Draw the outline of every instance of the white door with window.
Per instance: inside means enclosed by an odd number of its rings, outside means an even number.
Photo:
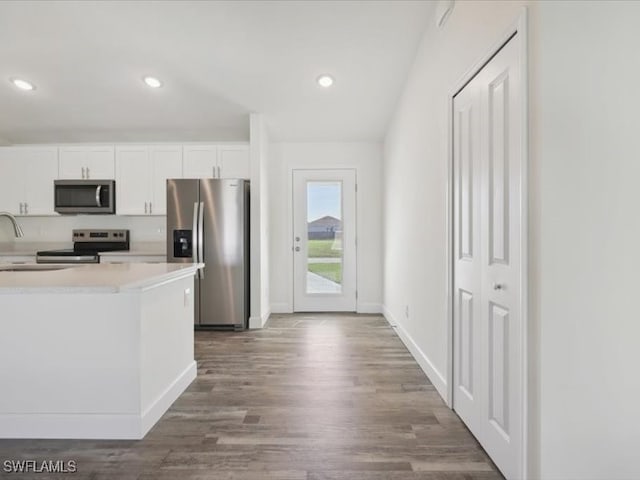
[[[292,247],[294,262],[294,312],[341,311],[356,311],[356,172],[351,169],[337,169],[335,170],[293,170],[293,232]]]
[[[523,201],[522,193],[523,157],[522,87],[520,76],[520,39],[517,33],[453,99],[453,206],[454,296],[453,300],[454,334],[454,408],[500,469],[508,479],[521,478],[523,463],[523,402],[522,285],[523,254],[521,250]]]

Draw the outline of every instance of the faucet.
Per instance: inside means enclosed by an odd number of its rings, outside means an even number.
[[[22,228],[21,228],[16,219],[13,215],[8,212],[0,212],[0,217],[6,216],[11,222],[13,226],[15,235],[18,239],[18,237],[23,237],[24,235]]]

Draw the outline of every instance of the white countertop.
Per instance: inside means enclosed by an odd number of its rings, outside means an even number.
[[[0,270],[0,294],[59,293],[114,293],[146,290],[174,280],[194,275],[205,264],[181,263],[123,263],[114,264],[64,265],[64,269],[43,271],[24,271],[12,272]]]

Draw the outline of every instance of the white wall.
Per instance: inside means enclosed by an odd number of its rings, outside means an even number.
[[[640,394],[640,314],[637,308],[640,232],[640,187],[640,125],[638,121],[640,64],[638,60],[640,6],[639,2],[570,2],[540,2],[533,34],[537,37],[533,78],[537,86],[531,103],[536,107],[532,135],[540,179],[540,216],[539,313],[541,340],[541,476],[545,479],[640,479],[640,463],[637,458],[640,447],[640,411],[637,405]]]
[[[635,459],[640,441],[640,413],[634,402],[640,395],[640,378],[635,370],[640,363],[640,322],[634,300],[640,260],[634,253],[640,243],[637,207],[640,203],[640,139],[636,112],[640,99],[635,83],[640,74],[637,47],[640,43],[640,2],[493,2],[458,2],[445,28],[429,26],[385,140],[384,176],[385,200],[384,301],[388,317],[424,357],[421,362],[440,391],[446,392],[447,365],[446,266],[447,96],[462,74],[480,58],[518,16],[521,5],[529,3],[530,161],[530,291],[530,371],[529,468],[532,479],[640,479],[640,465]],[[409,305],[409,317],[405,317],[405,305]]]
[[[270,303],[270,263],[269,255],[270,245],[269,239],[270,231],[270,216],[269,189],[268,178],[270,165],[269,160],[269,137],[267,127],[263,119],[262,124],[259,147],[261,160],[260,163],[260,177],[261,181],[260,194],[260,207],[261,215],[260,234],[261,268],[260,272],[261,278],[261,318],[264,324],[268,318],[271,312]]]
[[[293,273],[292,241],[290,232],[292,213],[291,209],[292,183],[291,170],[295,168],[356,168],[358,188],[357,197],[357,230],[358,244],[357,261],[358,301],[357,308],[360,313],[380,312],[382,290],[381,285],[382,272],[381,265],[382,251],[381,238],[382,234],[381,195],[381,145],[376,143],[278,143],[271,145],[269,174],[270,230],[270,254],[271,262],[270,289],[271,307],[273,312],[291,312],[293,308]]]
[[[0,242],[67,242],[72,243],[71,231],[75,228],[123,228],[131,230],[131,242],[159,242],[164,244],[166,240],[166,216],[130,216],[108,215],[88,215],[66,216],[38,217],[16,217],[25,234],[23,238],[15,239],[10,222],[6,219],[0,219]]]
[[[448,95],[458,81],[489,49],[516,18],[523,2],[487,2],[457,2],[444,28],[436,28],[434,22],[430,22],[386,136],[383,173],[384,183],[385,239],[384,262],[384,301],[385,313],[390,321],[398,324],[400,333],[421,350],[421,363],[442,395],[446,395],[448,346],[447,338],[446,241],[447,237],[446,205],[448,138]]]
[[[251,286],[250,299],[251,303],[250,328],[262,328],[268,319],[270,313],[269,294],[269,240],[268,236],[269,228],[269,200],[268,196],[267,173],[269,167],[268,154],[268,137],[267,128],[262,114],[255,113],[250,115],[250,140],[251,174],[250,227],[251,234],[250,261],[250,276]]]
[[[447,253],[447,210],[449,99],[453,89],[464,75],[480,60],[518,18],[524,2],[482,1],[457,2],[445,26],[438,29],[433,21],[429,23],[385,138],[383,169],[384,195],[384,313],[442,396],[448,397],[448,360],[450,349],[448,342]],[[537,458],[537,430],[532,428],[532,455]]]

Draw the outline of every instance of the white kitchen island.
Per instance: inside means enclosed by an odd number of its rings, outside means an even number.
[[[201,264],[144,264],[127,263],[85,265],[50,271],[5,271],[12,266],[0,266],[0,438],[59,438],[138,439],[143,437],[196,376],[193,324],[193,278]]]

